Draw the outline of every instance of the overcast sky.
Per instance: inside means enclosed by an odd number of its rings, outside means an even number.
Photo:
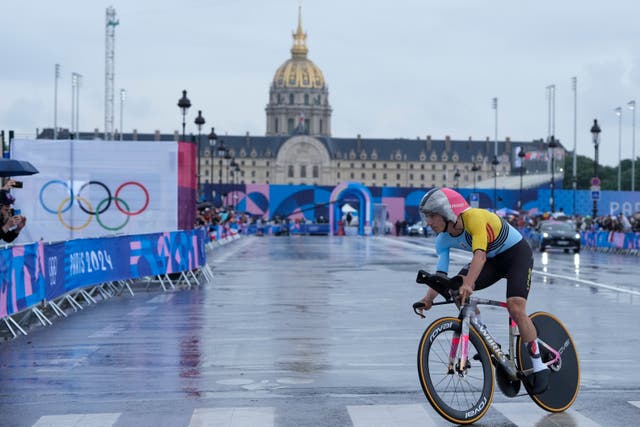
[[[550,125],[547,86],[555,85],[555,134],[570,151],[574,145],[574,95],[570,79],[577,76],[577,153],[594,157],[589,128],[596,117],[602,127],[600,161],[611,166],[618,163],[618,118],[613,109],[622,105],[622,159],[632,156],[632,112],[626,107],[629,100],[640,98],[640,3],[633,0],[606,2],[590,0],[542,0],[525,2],[502,0],[195,0],[126,0],[103,3],[92,0],[1,1],[0,7],[0,129],[15,129],[19,136],[35,136],[35,130],[54,125],[54,64],[61,64],[58,96],[58,126],[71,126],[71,72],[83,74],[79,110],[81,131],[104,129],[105,65],[105,11],[108,6],[115,7],[120,24],[116,29],[115,74],[115,128],[119,128],[119,89],[125,88],[124,130],[170,133],[181,128],[182,116],[176,104],[185,88],[193,105],[187,115],[187,132],[198,133],[193,121],[200,109],[207,122],[203,133],[215,125],[216,133],[264,135],[269,87],[277,68],[289,58],[300,3],[310,59],[320,67],[329,86],[329,100],[333,109],[332,130],[333,137],[407,138],[424,137],[461,139],[495,137],[495,114],[491,100],[498,97],[498,138],[525,141],[547,137]]]

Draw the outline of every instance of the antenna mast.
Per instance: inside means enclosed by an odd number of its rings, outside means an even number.
[[[105,117],[104,136],[105,140],[113,140],[114,130],[114,90],[115,68],[115,27],[120,23],[116,18],[116,10],[111,6],[106,9],[106,29],[105,52]]]

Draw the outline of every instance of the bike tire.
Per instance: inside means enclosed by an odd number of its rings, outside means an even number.
[[[545,312],[534,312],[530,317],[536,329],[539,338],[561,353],[560,363],[551,369],[548,388],[545,392],[537,395],[529,395],[539,407],[550,412],[563,412],[571,406],[577,397],[580,383],[580,369],[578,355],[573,340],[564,325],[554,316]],[[520,370],[530,369],[532,365],[525,342],[518,335],[516,343],[516,362]],[[543,355],[543,361],[546,362],[544,346],[540,345],[540,350]]]
[[[461,332],[461,322],[458,318],[446,317],[437,320],[430,324],[423,334],[418,348],[417,363],[420,382],[424,393],[431,406],[444,418],[456,424],[470,424],[476,422],[486,414],[492,401],[494,390],[494,373],[489,352],[484,342],[473,328],[470,328],[469,347],[469,367],[463,376],[448,372],[448,362],[451,345],[454,334]],[[472,359],[477,353],[479,360]],[[460,350],[459,344],[457,353],[459,356]]]

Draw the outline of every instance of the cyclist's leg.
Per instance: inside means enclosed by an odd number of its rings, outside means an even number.
[[[490,286],[499,280],[503,277],[501,274],[497,264],[495,258],[487,258],[483,267],[476,281],[475,286],[475,291],[481,290]],[[459,276],[467,276],[471,264],[466,264],[458,273]],[[483,323],[480,316],[480,310],[476,306],[476,317],[482,325]]]
[[[500,259],[503,263],[507,279],[507,308],[511,317],[518,326],[521,338],[526,344],[533,368],[533,373],[525,379],[525,386],[530,393],[537,394],[547,390],[549,371],[541,359],[535,326],[527,314],[526,304],[530,286],[531,274],[533,263],[533,256],[530,246],[523,239],[520,242],[501,255]]]

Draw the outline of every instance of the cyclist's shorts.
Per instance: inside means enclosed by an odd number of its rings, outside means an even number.
[[[507,282],[506,297],[520,297],[527,298],[530,288],[533,263],[533,254],[530,245],[523,239],[507,250],[491,258],[487,258],[484,266],[476,282],[475,290],[480,290],[492,285],[499,280],[505,278]],[[466,265],[458,274],[465,275],[468,273],[469,265]]]

